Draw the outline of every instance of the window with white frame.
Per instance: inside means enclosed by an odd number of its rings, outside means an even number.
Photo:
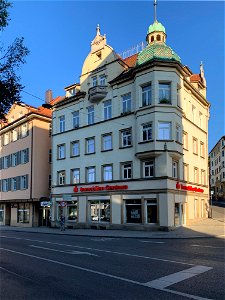
[[[94,76],[92,79],[92,85],[93,87],[97,86],[98,82],[97,80],[97,76]]]
[[[4,145],[5,145],[9,144],[10,140],[10,133],[8,132],[4,134]]]
[[[199,127],[202,128],[203,124],[203,115],[200,111],[199,113]]]
[[[26,123],[22,125],[21,128],[21,136],[22,138],[27,136],[28,134],[28,123]]]
[[[103,151],[112,150],[112,134],[110,133],[108,134],[104,134],[102,137],[102,149]]]
[[[59,131],[60,133],[65,131],[65,116],[63,115],[64,116],[60,116],[59,119]]]
[[[16,191],[17,189],[17,178],[15,177],[11,179],[11,189],[12,191]]]
[[[21,151],[21,163],[24,164],[28,162],[29,160],[29,149],[28,148]]]
[[[20,185],[21,190],[29,188],[28,187],[28,175],[23,175],[24,176],[21,176],[20,183],[21,187]]]
[[[103,175],[103,181],[111,181],[113,178],[113,166],[111,165],[105,165],[102,167],[103,171],[102,169]]]
[[[169,122],[159,122],[158,125],[158,139],[161,140],[170,140],[171,138],[171,123]]]
[[[8,190],[8,179],[3,179],[2,182],[2,192],[7,192]]]
[[[143,162],[143,177],[146,178],[153,177],[154,175],[154,161],[152,160],[148,161]]]
[[[88,120],[87,121],[88,125],[94,124],[94,105],[90,105],[92,106],[87,107],[88,116]]]
[[[172,177],[174,178],[178,178],[178,161],[173,160],[172,163]]]
[[[86,170],[86,180],[88,183],[93,182],[97,181],[96,180],[95,177],[96,179],[96,168],[92,166],[91,167],[87,167]]]
[[[108,100],[104,102],[104,120],[107,120],[112,118],[112,101],[110,100]]]
[[[132,177],[132,163],[130,162],[124,162],[126,163],[121,163],[121,167],[122,179],[131,179]]]
[[[205,156],[205,147],[203,142],[200,142],[200,155],[203,159]]]
[[[152,140],[152,123],[149,122],[149,123],[142,124],[142,141],[147,141]]]
[[[74,129],[79,128],[79,111],[76,111],[72,112],[73,127]]]
[[[16,128],[12,130],[12,141],[14,141],[18,140],[18,129]]]
[[[142,106],[146,106],[151,104],[151,85],[149,84],[150,85],[143,86],[142,89]]]
[[[106,84],[106,76],[104,75],[100,75],[99,80],[101,86],[105,86]]]
[[[176,124],[176,142],[181,143],[181,126],[178,124]]]
[[[159,102],[162,103],[171,103],[171,84],[169,83],[159,83]]]
[[[204,185],[206,184],[206,174],[205,170],[202,169],[201,172],[201,184]]]
[[[183,163],[183,180],[188,181],[189,181],[189,165],[185,163]]]
[[[95,138],[93,137],[91,138],[87,138],[86,141],[86,154],[90,154],[95,152]]]
[[[65,170],[60,171],[56,172],[58,173],[58,185],[64,185],[65,184],[66,174]]]
[[[131,94],[129,93],[122,96],[122,113],[126,113],[131,112]]]
[[[197,138],[193,137],[193,154],[196,154],[197,156],[198,152],[198,142]]]
[[[183,148],[186,150],[188,150],[188,133],[184,131],[183,132]]]
[[[193,104],[192,107],[192,120],[195,124],[196,119],[195,121],[196,108]]]
[[[10,155],[6,156],[5,156],[3,161],[3,165],[5,169],[10,167]]]
[[[121,139],[121,147],[128,147],[132,145],[132,135],[131,128],[130,128],[120,131]]]
[[[80,155],[80,142],[78,141],[74,141],[72,142],[71,143],[71,157],[78,156]]]
[[[197,167],[194,167],[194,183],[198,183],[199,182],[199,178],[198,169]]]
[[[76,184],[80,183],[80,169],[78,168],[74,168],[76,169],[72,169],[71,172],[71,182],[72,184]]]
[[[18,152],[14,153],[12,155],[12,165],[13,167],[18,165]]]
[[[65,148],[65,144],[62,144],[57,146],[58,154],[58,159],[64,159],[66,157]]]

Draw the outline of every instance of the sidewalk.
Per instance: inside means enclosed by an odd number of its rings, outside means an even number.
[[[167,232],[157,231],[136,231],[114,230],[106,230],[84,229],[67,229],[62,232],[59,228],[37,227],[28,228],[7,226],[0,226],[0,230],[3,234],[4,231],[27,232],[32,233],[55,234],[77,236],[101,237],[108,238],[124,238],[159,239],[178,239],[199,238],[216,237],[225,239],[225,223],[219,221],[214,219],[207,219],[197,222],[192,225],[184,227],[180,227],[175,230]]]

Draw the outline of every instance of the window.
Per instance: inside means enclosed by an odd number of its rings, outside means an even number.
[[[29,160],[29,149],[28,148],[21,151],[21,163],[24,164],[28,162]]]
[[[151,199],[153,200],[147,200],[146,203],[146,211],[147,209],[146,215],[146,219],[147,217],[146,223],[150,223],[151,225],[151,223],[156,224],[158,221],[158,209],[157,200],[155,199]]]
[[[174,178],[178,178],[178,162],[173,160],[172,165],[172,177]]]
[[[100,78],[100,84],[101,86],[105,86],[106,84],[106,76],[105,75],[101,75]]]
[[[193,154],[196,154],[197,156],[198,152],[198,140],[197,139],[193,137]]]
[[[152,123],[145,123],[147,124],[143,124],[142,127],[142,141],[147,141],[152,140]]]
[[[113,178],[113,169],[112,165],[106,165],[104,166],[103,167],[103,181],[111,181]]]
[[[142,106],[146,106],[151,104],[151,85],[147,85],[147,86],[142,87]]]
[[[87,167],[86,170],[86,176],[87,182],[94,182],[96,181],[95,176],[96,178],[96,171],[95,167]]]
[[[137,199],[138,200],[134,199],[136,200],[125,200],[125,208],[126,218],[125,222],[128,223],[141,223],[142,221],[142,211],[141,200]]]
[[[224,157],[224,150],[222,150],[222,157]]]
[[[64,155],[66,154],[65,151],[65,144],[62,144],[57,146],[58,150],[58,159],[65,159],[66,156]]]
[[[176,124],[176,142],[181,143],[181,126],[178,124]]]
[[[17,189],[17,178],[15,177],[11,179],[11,189],[12,191],[16,191]]]
[[[102,149],[103,151],[112,150],[112,134],[110,133],[111,134],[106,134],[102,136]]]
[[[18,129],[14,129],[13,131],[12,129],[12,141],[14,141],[18,140]]]
[[[146,178],[153,177],[154,175],[154,162],[153,160],[151,161],[147,161],[143,162],[143,177]]]
[[[199,127],[202,128],[203,124],[203,115],[200,111],[199,113]]]
[[[86,154],[96,153],[95,152],[95,138],[93,137],[94,138],[90,138],[86,139]]]
[[[97,76],[96,76],[92,78],[92,85],[93,87],[97,86],[98,82],[97,81]]]
[[[204,143],[202,142],[200,142],[200,156],[204,158],[205,156],[205,150]]]
[[[194,183],[198,183],[199,181],[198,175],[199,176],[198,172],[198,168],[196,167],[194,167]]]
[[[0,222],[4,222],[4,204],[0,204]]]
[[[23,175],[25,176],[21,176],[20,183],[21,186],[20,187],[21,190],[29,188],[28,187],[28,175]]]
[[[72,142],[71,143],[71,157],[78,156],[80,155],[80,148],[79,141],[74,141]]]
[[[181,103],[180,99],[181,97],[180,96],[180,92],[181,88],[179,87],[177,87],[177,104],[180,108],[181,107]]]
[[[9,133],[5,133],[4,136],[4,145],[5,145],[9,144],[10,140],[10,133],[8,132]]]
[[[201,170],[201,184],[204,185],[206,184],[206,174],[205,170]]]
[[[49,163],[52,163],[52,149],[49,149]]]
[[[10,155],[4,157],[3,166],[5,169],[10,167]]]
[[[92,200],[94,201],[89,201],[89,221],[92,222],[110,222],[110,200]]]
[[[128,147],[132,145],[132,141],[131,128],[123,130],[121,132],[121,147]]]
[[[112,104],[111,100],[108,100],[104,102],[104,120],[108,120],[108,119],[112,118]]]
[[[159,122],[158,125],[158,139],[161,140],[170,140],[171,136],[171,123],[169,122]]]
[[[183,180],[188,181],[189,181],[189,165],[185,163],[183,163]]]
[[[131,94],[129,93],[130,94],[123,95],[122,98],[122,113],[127,113],[131,112]]]
[[[68,201],[67,204],[67,217],[68,221],[77,221],[78,217],[77,218],[78,214],[77,201]]]
[[[170,83],[159,83],[159,102],[162,103],[171,103],[171,88]]]
[[[27,136],[28,134],[28,123],[26,123],[22,125],[21,128],[21,136],[22,138]]]
[[[157,41],[161,41],[161,36],[158,34],[156,37],[156,39]]]
[[[2,191],[4,192],[8,192],[8,179],[3,179],[2,182]]]
[[[196,109],[194,105],[192,105],[192,120],[195,124],[195,113]]]
[[[123,163],[121,164],[122,168],[122,179],[131,179],[132,177],[132,163],[130,162],[126,162],[128,163]]]
[[[65,116],[63,115],[64,116],[60,116],[59,119],[59,129],[60,133],[65,131]]]
[[[59,171],[58,174],[58,185],[64,185],[65,183],[65,179],[66,173],[64,169],[63,171]]]
[[[72,169],[71,172],[71,182],[72,184],[76,184],[80,183],[80,169],[78,168],[74,169]]]
[[[87,106],[88,116],[88,125],[94,124],[94,106],[92,105],[88,107]]]
[[[20,203],[18,204],[17,215],[17,223],[29,223],[30,209],[30,204],[28,203]]]
[[[183,132],[183,148],[186,150],[188,150],[188,133],[187,132]]]
[[[72,113],[73,123],[73,127],[74,129],[79,128],[79,111],[76,111]]]

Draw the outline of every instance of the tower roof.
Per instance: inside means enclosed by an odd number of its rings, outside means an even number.
[[[165,27],[161,24],[163,23],[161,23],[156,20],[155,22],[154,20],[154,23],[150,25],[148,29],[147,34],[149,34],[153,32],[162,32],[166,34]]]

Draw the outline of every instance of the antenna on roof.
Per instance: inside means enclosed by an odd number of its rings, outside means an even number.
[[[156,23],[157,19],[157,0],[154,0],[154,20]]]

